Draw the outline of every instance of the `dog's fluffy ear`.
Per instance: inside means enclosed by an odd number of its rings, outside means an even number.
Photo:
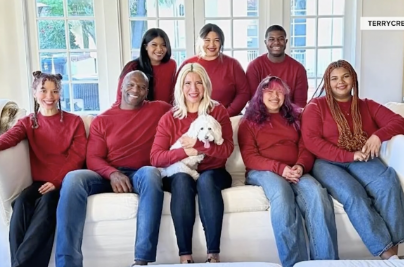
[[[214,137],[214,141],[217,145],[221,145],[224,141],[224,140],[222,137],[222,129],[220,124],[216,119],[211,116],[209,116],[210,123],[213,127],[212,128],[212,133]]]

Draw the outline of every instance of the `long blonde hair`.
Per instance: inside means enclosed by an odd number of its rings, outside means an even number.
[[[198,110],[198,115],[205,115],[211,112],[216,105],[218,105],[218,102],[211,99],[212,90],[212,86],[211,81],[206,71],[200,64],[196,63],[188,63],[181,69],[178,75],[175,87],[174,94],[174,106],[173,108],[174,112],[173,116],[176,118],[182,119],[187,116],[187,109],[185,97],[183,90],[185,78],[189,72],[193,72],[199,75],[201,79],[204,88],[204,92],[203,97],[199,105]]]

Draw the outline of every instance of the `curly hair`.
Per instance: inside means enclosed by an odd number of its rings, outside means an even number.
[[[351,64],[344,60],[339,60],[329,64],[324,73],[323,78],[312,99],[316,96],[321,96],[325,93],[325,97],[333,118],[336,122],[339,134],[338,146],[352,152],[361,150],[367,141],[367,135],[362,128],[362,120],[358,103],[359,96],[358,95],[358,81],[357,74]],[[343,114],[337,102],[333,96],[330,81],[332,71],[337,68],[343,68],[347,70],[351,76],[353,80],[351,111],[353,122],[353,134],[351,131],[347,120]],[[320,90],[320,93],[316,92]]]
[[[284,102],[279,111],[282,117],[284,117],[289,125],[293,125],[297,131],[300,129],[300,108],[291,102],[290,95],[290,90],[286,83],[281,79],[275,76],[268,76],[262,80],[257,89],[245,112],[244,118],[250,122],[256,125],[261,126],[267,123],[271,123],[271,113],[269,113],[263,101],[263,95],[265,89],[274,90],[280,90],[284,95]]]

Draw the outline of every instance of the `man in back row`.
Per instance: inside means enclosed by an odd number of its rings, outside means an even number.
[[[150,166],[150,153],[159,119],[172,107],[163,101],[146,101],[149,82],[145,74],[140,71],[132,71],[126,75],[122,84],[122,100],[120,106],[112,107],[95,118],[91,125],[87,149],[87,164],[88,170],[79,170],[68,173],[63,182],[57,214],[56,267],[83,267],[83,256],[81,250],[86,213],[88,197],[95,194],[108,192],[123,193],[133,192],[139,195],[139,204],[137,212],[137,226],[135,248],[135,261],[132,265],[145,265],[156,260],[156,254],[164,194],[160,172],[157,168]]]
[[[268,76],[277,76],[286,82],[290,89],[290,94],[292,102],[302,108],[304,108],[307,102],[308,84],[307,74],[303,65],[291,57],[285,54],[286,44],[287,46],[286,32],[283,27],[276,25],[272,25],[266,30],[265,37],[265,44],[269,53],[260,56],[254,60],[250,62],[247,68],[246,73],[247,78],[251,92],[251,97],[253,97],[258,86],[261,81]]]

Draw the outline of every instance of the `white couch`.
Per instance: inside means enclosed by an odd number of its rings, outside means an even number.
[[[232,187],[223,191],[225,210],[221,243],[221,257],[223,262],[268,262],[279,263],[270,217],[270,205],[260,187],[244,185],[244,167],[239,150],[237,139],[237,128],[240,117],[232,118],[235,148],[233,153],[227,162],[227,170],[232,174],[233,180]],[[84,266],[90,267],[97,266],[117,267],[126,266],[133,260],[138,198],[136,194],[122,194],[106,193],[89,197],[82,250],[84,257]],[[7,233],[11,210],[10,203],[31,181],[27,142],[23,141],[15,147],[0,152],[0,228],[0,232]],[[339,251],[341,259],[361,259],[372,258],[351,224],[340,203],[334,202],[338,232]],[[173,224],[170,214],[170,194],[165,192],[164,203],[157,254],[157,264],[178,263],[178,252]],[[381,154],[382,159],[389,165],[395,168],[404,187],[404,165],[402,161],[404,157],[404,136],[397,136],[382,145]],[[194,227],[193,250],[196,262],[204,262],[206,250],[204,233],[198,213]],[[390,103],[390,108],[404,116],[404,107],[399,104]],[[7,255],[8,243],[5,238],[0,238],[1,246],[3,250],[0,255]],[[91,121],[90,117],[83,116],[87,129]],[[53,255],[49,266],[54,266]],[[403,245],[399,251],[403,254]]]

